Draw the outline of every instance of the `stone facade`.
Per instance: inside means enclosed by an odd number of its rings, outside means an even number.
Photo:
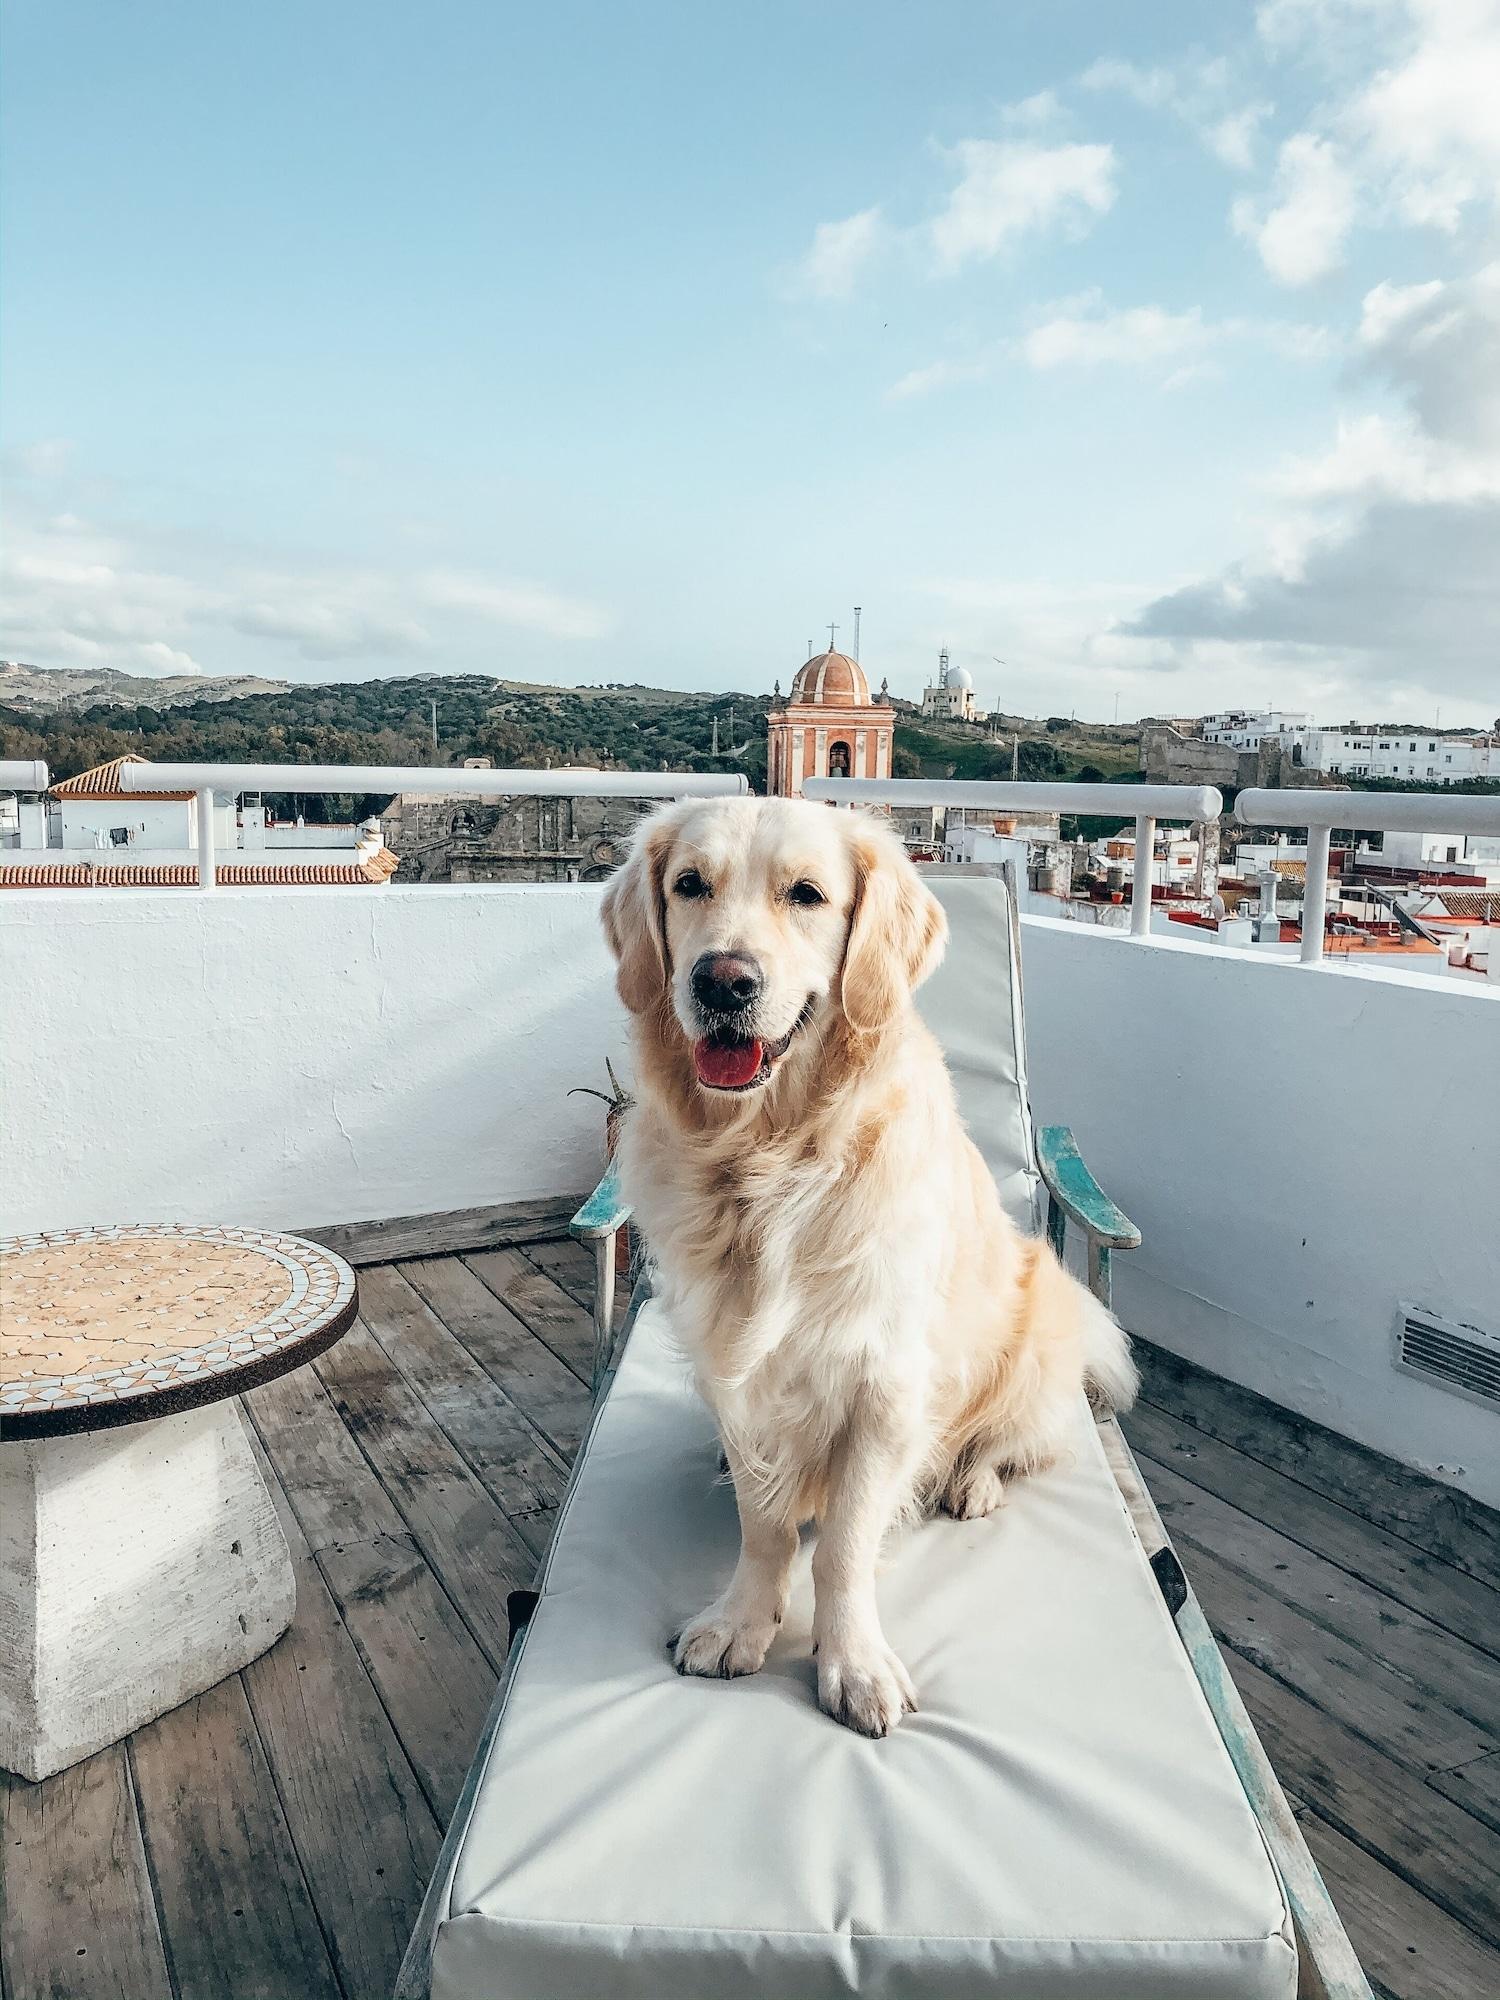
[[[399,795],[380,818],[385,845],[401,860],[401,882],[450,882],[455,883],[603,881],[623,860],[629,835],[651,802],[607,797],[479,799],[457,793],[431,796]]]
[[[1255,749],[1245,750],[1187,735],[1166,724],[1144,723],[1141,731],[1140,766],[1147,782],[1161,784],[1203,784],[1240,789],[1253,787],[1326,789],[1342,788],[1339,780],[1296,763],[1275,740],[1266,738]]]

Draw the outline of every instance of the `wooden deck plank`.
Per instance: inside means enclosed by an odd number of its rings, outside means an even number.
[[[532,1201],[363,1222],[319,1225],[302,1228],[298,1233],[331,1249],[358,1267],[412,1258],[455,1254],[464,1250],[509,1246],[565,1233],[569,1220],[587,1198],[586,1194],[542,1197]]]
[[[496,1674],[471,1630],[421,1553],[362,1453],[356,1448],[330,1398],[308,1370],[281,1379],[247,1400],[280,1489],[293,1515],[293,1556],[309,1546],[303,1523],[312,1531],[321,1573],[439,1825],[446,1826],[493,1693]],[[339,1539],[331,1530],[359,1526],[365,1520],[383,1532]],[[344,1485],[337,1499],[332,1493],[336,1479]]]
[[[1484,1651],[1500,1658],[1500,1593],[1473,1576],[1434,1557],[1270,1467],[1144,1401],[1121,1422],[1132,1448],[1232,1503]]]
[[[358,1322],[342,1341],[312,1363],[344,1421],[385,1488],[411,1536],[461,1613],[497,1675],[510,1645],[505,1602],[509,1591],[530,1586],[536,1559],[487,1491],[482,1487],[363,1324]]]
[[[561,1479],[586,1416],[593,1259],[570,1241],[535,1241],[538,1214],[487,1224],[506,1247],[421,1261],[413,1275],[371,1267],[361,1279],[378,1330],[362,1326],[326,1358],[326,1380],[308,1369],[251,1393],[245,1405],[298,1568],[299,1613],[289,1638],[236,1679],[43,1788],[1,1779],[0,2000],[212,2000],[213,1995],[383,1995],[438,1835],[460,1792],[493,1692],[508,1586],[527,1583],[548,1515],[520,1507],[526,1477]],[[1303,1797],[1302,1827],[1380,1993],[1394,2000],[1475,2000],[1499,1992],[1500,1749],[1429,1768],[1433,1759],[1493,1744],[1500,1710],[1500,1593],[1480,1581],[1486,1558],[1465,1555],[1468,1512],[1433,1516],[1431,1492],[1402,1499],[1399,1470],[1378,1462],[1369,1522],[1348,1468],[1324,1480],[1302,1439],[1268,1435],[1269,1407],[1216,1398],[1195,1373],[1148,1367],[1148,1399],[1126,1425],[1206,1610],[1227,1636],[1229,1664],[1288,1788]],[[161,1884],[161,1929],[149,1874],[164,1827],[177,1841]],[[67,1812],[44,1813],[50,1787],[82,1790]],[[263,1930],[280,1924],[280,1964],[267,1961]],[[21,1818],[26,1876],[17,1875],[16,1816]]]
[[[341,1992],[240,1679],[236,1675],[136,1732],[131,1741],[131,1760],[141,1807],[141,1818],[174,1984],[186,2000],[335,2000]]]
[[[315,1553],[331,1546],[405,1535],[405,1522],[347,1429],[328,1391],[310,1366],[256,1388],[242,1402],[259,1434],[309,1548]]]
[[[463,1261],[528,1330],[546,1345],[586,1385],[590,1382],[593,1362],[593,1329],[590,1311],[562,1290],[517,1249],[468,1254]]]
[[[525,1245],[523,1251],[525,1258],[572,1298],[586,1312],[592,1312],[595,1277],[595,1261],[592,1248],[568,1237]],[[628,1292],[628,1287],[621,1284],[619,1290]]]
[[[1309,1808],[1297,1813],[1303,1833],[1367,1974],[1376,1990],[1394,2000],[1482,2000],[1482,1996],[1500,1995],[1500,1954],[1480,1941],[1470,1929],[1442,1911]]]
[[[124,1744],[117,1744],[36,1785],[0,1772],[0,1952],[8,2000],[173,2000]]]
[[[1287,1685],[1330,1716],[1347,1719],[1362,1737],[1421,1776],[1473,1760],[1493,1746],[1490,1737],[1434,1697],[1418,1690],[1388,1668],[1378,1656],[1350,1644],[1204,1550],[1182,1544],[1177,1552],[1218,1641]]]
[[[532,1448],[540,1437],[544,1446],[536,1472],[537,1502],[554,1506],[560,1496],[556,1476],[570,1464],[588,1420],[590,1401],[588,1389],[460,1259],[445,1259],[397,1265],[377,1298],[394,1308],[402,1298],[419,1302],[439,1323],[451,1352],[454,1345],[468,1352],[524,1420],[523,1434]]]
[[[497,1673],[412,1538],[343,1545],[323,1552],[319,1564],[439,1823],[444,1829],[459,1796],[495,1690]]]
[[[1196,1486],[1171,1467],[1142,1456],[1139,1462],[1153,1499],[1174,1541],[1184,1550],[1203,1549],[1404,1676],[1415,1687],[1433,1695],[1493,1735],[1500,1735],[1500,1663],[1401,1603],[1202,1487]]]
[[[370,1331],[430,1412],[431,1417],[500,1506],[538,1560],[545,1554],[567,1479],[566,1459],[521,1417],[513,1402],[392,1266],[381,1272],[397,1290],[392,1301],[373,1290],[363,1294],[362,1305]]]
[[[241,1676],[296,1848],[346,1995],[384,1995],[391,1989],[440,1845],[441,1832],[314,1559],[305,1555],[296,1565],[298,1601],[294,1624],[282,1639]]]
[[[1232,1676],[1284,1786],[1425,1897],[1474,1930],[1487,1944],[1500,1946],[1500,1843],[1476,1818],[1436,1794],[1418,1777],[1245,1659],[1231,1661]]]
[[[1431,1776],[1428,1782],[1438,1791],[1484,1822],[1494,1832],[1500,1835],[1500,1752],[1491,1752],[1471,1762]],[[1500,1995],[1500,1984],[1495,1991]]]
[[[1252,1456],[1438,1558],[1500,1588],[1500,1515],[1450,1486],[1410,1470],[1372,1450],[1146,1341],[1135,1343],[1145,1398],[1220,1440]]]

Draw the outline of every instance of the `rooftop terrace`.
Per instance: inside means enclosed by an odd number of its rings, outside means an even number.
[[[492,1247],[362,1266],[362,1321],[313,1366],[254,1391],[243,1401],[297,1564],[298,1604],[292,1631],[250,1668],[106,1751],[38,1786],[0,1777],[4,1893],[0,1960],[9,1999],[375,1999],[388,1993],[507,1651],[506,1592],[529,1584],[587,1416],[592,1259],[557,1233],[563,1204],[456,1226]],[[1374,1986],[1402,2000],[1471,2000],[1500,1990],[1500,1544],[1492,1520],[1156,1348],[1144,1348],[1146,1395],[1127,1427],[1148,1481]],[[338,1240],[356,1259],[400,1246],[388,1233],[348,1230]]]
[[[0,1779],[0,1962],[5,1996],[379,1995],[387,1992],[505,1655],[505,1593],[531,1581],[588,1407],[590,1264],[561,1231],[602,1162],[602,1107],[571,1088],[601,1083],[625,1041],[591,886],[400,887],[367,898],[319,888],[32,892],[0,901],[11,1032],[0,1047],[7,1134],[0,1231],[140,1219],[303,1229],[361,1264],[362,1323],[317,1362],[245,1399],[298,1565],[293,1631],[240,1675],[42,1786]],[[1039,1119],[1071,1122],[1097,1175],[1144,1231],[1144,1248],[1116,1261],[1116,1305],[1145,1358],[1146,1396],[1128,1427],[1151,1489],[1377,1990],[1416,2000],[1500,1992],[1500,1421],[1493,1398],[1393,1365],[1411,1311],[1472,1332],[1497,1297],[1493,1218],[1500,1178],[1500,992],[1493,983],[1257,958],[1229,949],[1030,918],[1022,920],[1032,1100]]]

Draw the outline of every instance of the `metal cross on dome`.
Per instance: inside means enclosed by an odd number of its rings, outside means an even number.
[[[829,626],[829,650],[831,653],[834,649],[834,640],[838,627],[836,623],[831,622]]]

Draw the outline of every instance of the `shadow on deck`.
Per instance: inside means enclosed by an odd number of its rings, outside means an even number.
[[[84,1763],[38,1786],[0,1776],[0,1969],[5,2000],[303,2000],[385,2000],[507,1652],[506,1592],[527,1586],[547,1540],[589,1409],[591,1258],[540,1217],[508,1247],[362,1267],[362,1321],[318,1362],[250,1394],[242,1403],[291,1543],[300,1588],[293,1629],[252,1667]],[[1156,1501],[1376,1990],[1403,2000],[1477,2000],[1500,1989],[1500,1521],[1213,1378],[1148,1348],[1143,1401],[1125,1427]]]

